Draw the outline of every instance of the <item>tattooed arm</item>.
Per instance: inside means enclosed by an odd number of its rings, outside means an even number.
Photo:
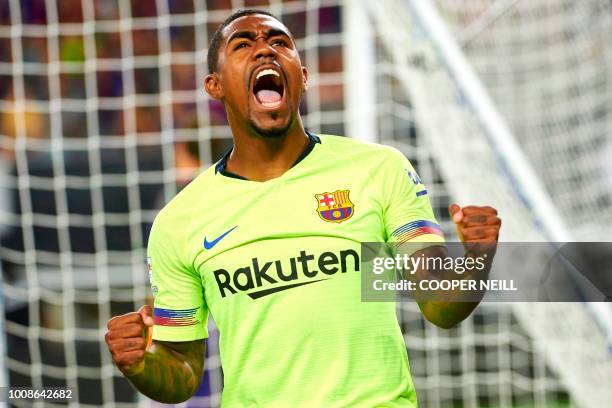
[[[154,341],[152,345],[147,348],[147,331],[153,324],[150,306],[143,306],[138,312],[134,312],[112,318],[108,324],[108,331],[105,338],[115,363],[120,370],[134,385],[143,394],[157,401],[165,403],[179,403],[187,400],[195,393],[199,386],[203,372],[205,349],[205,340],[200,340],[181,342]]]
[[[166,342],[154,341],[152,345],[144,354],[144,364],[141,370],[134,373],[124,372],[126,376],[140,392],[157,401],[165,403],[178,403],[189,399],[199,387],[203,372],[205,345],[204,339],[188,342]]]

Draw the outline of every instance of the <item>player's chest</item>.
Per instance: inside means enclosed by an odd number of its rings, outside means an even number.
[[[199,262],[203,262],[223,252],[241,246],[264,242],[269,246],[279,245],[279,240],[288,239],[322,237],[332,237],[360,242],[378,240],[382,229],[382,209],[377,197],[367,185],[355,183],[347,178],[336,180],[323,178],[310,183],[291,182],[265,183],[230,188],[207,197],[206,210],[192,218],[190,244],[195,251]]]

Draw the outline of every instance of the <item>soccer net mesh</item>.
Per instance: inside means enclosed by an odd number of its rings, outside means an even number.
[[[153,1],[11,0],[0,2],[0,247],[5,358],[0,380],[12,386],[57,386],[75,389],[74,406],[132,406],[139,399],[113,365],[103,340],[108,318],[139,308],[150,296],[144,262],[148,231],[157,211],[202,167],[210,166],[232,143],[222,106],[207,97],[201,86],[206,70],[206,48],[214,29],[234,8],[262,6],[279,16],[294,33],[311,84],[302,108],[305,127],[314,132],[342,134],[397,146],[410,158],[428,187],[436,215],[450,237],[454,234],[446,209],[449,201],[496,205],[503,217],[503,241],[562,240],[570,235],[585,240],[606,240],[610,237],[612,169],[609,164],[612,142],[611,8],[609,1],[441,0],[435,2],[390,0],[383,2],[328,0],[288,1],[157,0]],[[605,407],[611,399],[612,362],[601,313],[579,304],[484,304],[460,327],[444,332],[423,321],[415,305],[402,303],[397,311],[405,331],[412,372],[422,406],[551,407]],[[211,330],[204,383],[191,405],[218,406],[222,382],[215,331]],[[430,14],[441,15],[462,60],[458,60]],[[482,89],[460,70],[464,61],[477,73]]]

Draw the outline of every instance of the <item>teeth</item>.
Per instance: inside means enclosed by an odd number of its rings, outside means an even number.
[[[280,76],[279,73],[272,69],[265,69],[257,74],[256,79],[258,79],[266,75],[271,75]]]

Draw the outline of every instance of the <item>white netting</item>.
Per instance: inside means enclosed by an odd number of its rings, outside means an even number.
[[[132,404],[137,396],[113,366],[103,339],[107,319],[143,305],[149,292],[144,262],[147,234],[157,211],[200,166],[208,166],[232,144],[222,105],[209,99],[201,87],[206,68],[206,52],[211,35],[233,8],[256,6],[254,1],[173,0],[145,1],[0,1],[0,146],[2,157],[1,248],[8,356],[5,361],[11,386],[67,386],[76,390],[75,401],[84,406]],[[311,67],[310,88],[304,118],[309,130],[343,134],[342,59],[338,1],[274,1],[262,3],[284,19],[295,35],[304,61]],[[217,405],[221,382],[217,347],[210,341],[205,384],[199,404]]]
[[[612,219],[612,166],[610,162],[612,143],[612,34],[612,4],[607,0],[573,1],[569,0],[517,1],[496,1],[488,0],[466,1],[436,0],[460,45],[489,91],[497,106],[508,122],[521,146],[576,237],[585,241],[612,240],[612,230],[608,227]]]
[[[423,180],[430,180],[434,208],[443,220],[451,197],[463,203],[492,204],[498,209],[504,222],[501,239],[508,241],[565,240],[580,229],[572,216],[581,207],[580,219],[606,219],[611,209],[608,201],[593,202],[568,193],[571,173],[590,170],[594,154],[568,163],[567,159],[558,159],[567,183],[562,187],[544,177],[543,187],[538,180],[544,165],[528,150],[539,145],[538,155],[545,157],[554,145],[562,156],[573,154],[566,143],[594,145],[593,152],[605,146],[600,129],[610,125],[599,120],[599,116],[612,113],[610,106],[595,109],[588,101],[601,101],[609,90],[573,85],[591,97],[578,109],[589,110],[593,121],[579,128],[563,128],[564,132],[537,132],[536,127],[560,127],[577,108],[574,100],[557,101],[566,109],[553,120],[524,106],[526,118],[516,119],[522,125],[531,118],[532,133],[518,139],[516,144],[512,135],[523,128],[515,129],[511,120],[509,128],[486,93],[490,86],[496,86],[496,97],[506,103],[504,92],[516,92],[505,77],[483,87],[457,44],[455,36],[449,35],[445,22],[428,0],[387,1],[384,8],[365,1],[375,36],[378,127],[381,141],[397,145],[415,162]],[[407,326],[406,333],[416,385],[425,406],[561,406],[606,407],[612,399],[609,383],[612,378],[612,361],[606,336],[610,326],[608,305],[597,306],[577,304],[517,304],[508,305],[481,304],[475,316],[455,330],[445,332],[421,326],[417,308],[410,304],[401,304],[400,315]],[[487,39],[499,47],[541,27],[539,21],[513,19],[505,31]],[[590,46],[610,55],[610,46],[598,36],[601,25],[592,26],[584,22],[574,28],[575,35],[591,39]],[[532,3],[512,1],[479,2],[479,12],[486,14],[489,8],[506,10],[520,3],[523,9],[530,9]],[[580,191],[599,196],[609,193],[599,179],[581,179]],[[544,67],[537,80],[529,83],[531,95],[545,94],[551,85],[546,80],[547,71]],[[439,0],[439,4],[460,13],[471,11],[475,3]],[[576,17],[557,14],[577,12],[573,7],[550,7],[548,19],[571,20]],[[487,54],[488,49],[479,49],[480,64],[502,65],[497,53]],[[592,80],[602,80],[598,62],[584,58],[584,72],[593,72]],[[561,56],[581,52],[570,42],[555,49]],[[591,228],[592,239],[609,237],[609,228]],[[513,61],[514,67],[530,73],[537,68]],[[505,60],[513,60],[521,49],[506,50]],[[543,67],[555,50],[547,49],[541,54]],[[567,201],[557,207],[560,197],[553,191],[562,191]],[[545,192],[552,185],[552,202]],[[527,253],[523,262],[531,262]]]
[[[280,1],[162,0],[151,1],[9,0],[0,2],[0,231],[7,356],[8,379],[11,386],[71,386],[82,406],[132,405],[136,395],[114,368],[103,340],[106,322],[111,316],[136,309],[146,300],[149,291],[144,262],[147,234],[156,212],[200,166],[209,166],[232,144],[221,105],[209,99],[200,87],[206,71],[206,48],[213,30],[229,13],[229,9],[262,4],[285,21],[294,34],[304,63],[310,68],[310,87],[303,108],[304,125],[313,132],[351,134],[351,123],[369,122],[379,141],[399,146],[417,167],[430,192],[434,209],[445,230],[453,232],[445,210],[451,199],[490,203],[504,209],[504,236],[507,240],[541,236],[533,222],[534,214],[516,194],[516,188],[502,170],[479,117],[461,96],[461,85],[454,81],[427,32],[410,19],[407,4],[391,1],[373,8],[339,0]],[[564,406],[585,403],[585,393],[601,399],[602,393],[592,391],[610,370],[610,360],[592,317],[581,305],[549,307],[553,320],[539,326],[527,318],[531,314],[545,320],[544,307],[483,306],[457,329],[445,332],[425,323],[415,307],[408,305],[399,309],[420,401],[424,407],[469,406]],[[547,8],[529,7],[485,43],[500,50],[494,54],[479,44],[479,33],[494,30],[497,17],[469,38],[466,53],[478,52],[476,70],[493,65],[517,69],[516,78],[533,73],[530,81],[510,84],[505,77],[484,81],[513,129],[518,138],[573,231],[586,219],[593,233],[603,233],[592,220],[610,213],[609,201],[592,199],[603,195],[590,168],[603,128],[610,113],[610,83],[598,73],[600,61],[610,61],[610,44],[567,43],[529,54],[529,59],[542,55],[541,65],[576,52],[581,59],[577,99],[557,98],[550,118],[521,105],[514,92],[562,86],[563,80],[547,82],[535,59],[513,61],[513,27],[526,42],[530,31],[543,29],[535,18],[541,14],[552,31],[558,21],[580,21],[588,6],[553,7],[559,0]],[[462,39],[466,17],[492,8],[498,14],[518,1],[480,2],[438,1]],[[205,385],[193,404],[215,407],[222,384],[214,334],[208,344]],[[595,384],[582,390],[562,373],[590,363]],[[603,38],[604,23],[573,25],[577,39]],[[568,324],[577,334],[575,343],[550,343],[551,333],[566,337]],[[555,363],[563,344],[574,352],[566,365]],[[348,11],[361,11],[368,25],[355,28]],[[581,140],[589,147],[579,160],[568,161]],[[362,31],[371,32],[370,43],[354,43]],[[574,112],[583,112],[574,128],[569,118]],[[570,184],[576,171],[581,172],[580,185]],[[548,151],[560,154],[553,166],[549,160]],[[504,109],[525,109],[523,118]],[[585,337],[601,342],[599,346],[588,346]],[[569,209],[583,211],[573,219]],[[377,138],[355,132],[352,137]]]

